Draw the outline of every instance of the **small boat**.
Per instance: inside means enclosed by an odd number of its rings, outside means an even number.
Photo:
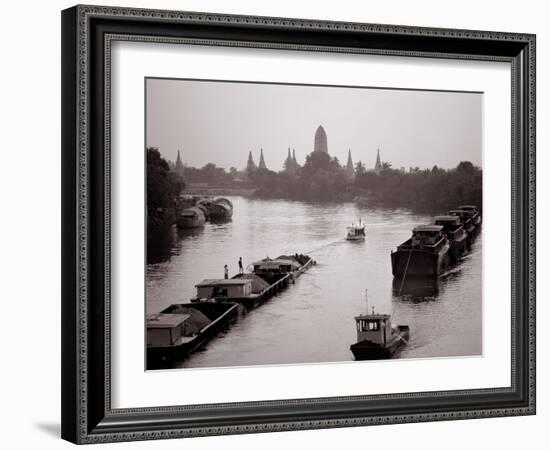
[[[357,334],[357,342],[351,345],[350,349],[356,361],[383,359],[391,358],[402,346],[408,344],[410,333],[409,326],[405,325],[395,325],[391,324],[391,316],[387,314],[376,314],[373,307],[372,312],[360,315],[355,318]]]
[[[173,304],[159,313],[147,315],[147,368],[152,369],[171,366],[175,361],[182,360],[188,355],[202,346],[238,317],[240,311],[238,303],[221,303],[206,302],[202,303],[193,303]]]
[[[448,239],[443,233],[443,226],[439,225],[422,225],[414,228],[412,237],[397,247],[396,251],[391,253],[392,272],[393,276],[401,279],[405,277],[437,277],[445,271],[450,263],[449,251],[450,247]]]
[[[180,213],[177,219],[176,224],[178,228],[196,228],[204,226],[206,219],[204,212],[200,208],[196,207],[190,207],[192,208],[185,209]]]
[[[449,241],[450,245],[449,255],[451,259],[451,263],[455,263],[467,252],[468,242],[468,237],[459,217],[447,215],[443,215],[434,217],[434,224],[444,226],[442,231]]]
[[[346,239],[350,241],[355,241],[364,240],[365,238],[365,225],[363,224],[361,220],[360,219],[358,223],[351,224],[351,225],[347,227],[347,234]]]

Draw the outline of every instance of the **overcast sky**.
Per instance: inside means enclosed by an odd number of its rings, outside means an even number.
[[[190,166],[200,167],[210,162],[227,169],[233,166],[240,170],[245,168],[249,150],[258,164],[261,147],[268,168],[277,171],[282,169],[288,147],[295,148],[298,162],[302,165],[306,155],[313,150],[314,133],[321,124],[327,132],[329,153],[345,163],[350,148],[354,162],[362,160],[368,168],[374,167],[377,148],[383,161],[390,161],[394,168],[411,167],[430,168],[435,165],[445,168],[455,167],[460,161],[467,160],[481,167],[482,129],[482,94],[292,85],[279,85],[178,80],[148,79],[146,97],[146,145],[157,147],[165,158],[174,161],[179,149],[184,163]]]

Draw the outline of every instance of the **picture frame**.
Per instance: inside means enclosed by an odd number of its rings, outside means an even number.
[[[524,34],[248,16],[77,5],[62,12],[62,403],[62,438],[77,444],[277,431],[477,418],[535,414],[535,35]],[[511,64],[511,100],[512,208],[510,217],[512,230],[511,363],[510,386],[449,391],[303,398],[246,402],[143,407],[118,409],[112,407],[111,302],[111,211],[110,184],[112,180],[110,158],[111,44],[119,40],[176,44],[183,41],[199,46],[232,46],[269,49],[399,56],[456,60],[501,61]]]

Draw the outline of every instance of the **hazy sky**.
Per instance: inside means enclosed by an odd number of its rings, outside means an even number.
[[[245,168],[249,150],[258,164],[261,147],[268,168],[277,171],[282,169],[288,147],[295,148],[298,162],[302,165],[306,155],[313,150],[314,134],[320,124],[327,132],[329,153],[345,164],[349,148],[354,162],[362,160],[369,169],[374,166],[376,152],[379,147],[382,161],[390,161],[394,168],[414,166],[424,168],[436,165],[445,168],[455,167],[460,161],[468,160],[481,167],[482,129],[482,94],[309,86],[152,79],[147,79],[146,145],[158,147],[165,158],[175,161],[177,150],[181,150],[182,161],[189,166],[201,167],[210,161],[227,169],[233,166],[240,170]]]

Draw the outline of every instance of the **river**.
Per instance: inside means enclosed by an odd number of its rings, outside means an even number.
[[[398,297],[392,286],[390,251],[409,237],[414,226],[430,222],[431,217],[405,210],[361,207],[353,203],[333,204],[228,197],[234,204],[234,215],[230,222],[219,224],[207,223],[204,228],[190,231],[172,231],[156,256],[158,262],[147,264],[147,312],[157,312],[173,303],[186,302],[195,294],[195,284],[205,278],[223,278],[223,265],[228,264],[231,276],[238,271],[237,260],[242,256],[245,267],[253,261],[282,254],[307,253],[318,262],[286,290],[249,313],[197,352],[178,364],[178,367],[216,367],[348,361],[354,359],[348,347],[356,341],[355,316],[366,311],[365,290],[368,289],[369,308],[381,313],[391,313],[393,323],[410,325],[410,341],[396,357],[403,358],[416,358],[478,355],[482,354],[482,234],[478,237],[467,257],[455,267],[451,275],[434,286],[421,287],[404,285],[401,293],[412,294]],[[360,218],[366,223],[366,240],[362,242],[349,242],[344,239],[347,224]]]

